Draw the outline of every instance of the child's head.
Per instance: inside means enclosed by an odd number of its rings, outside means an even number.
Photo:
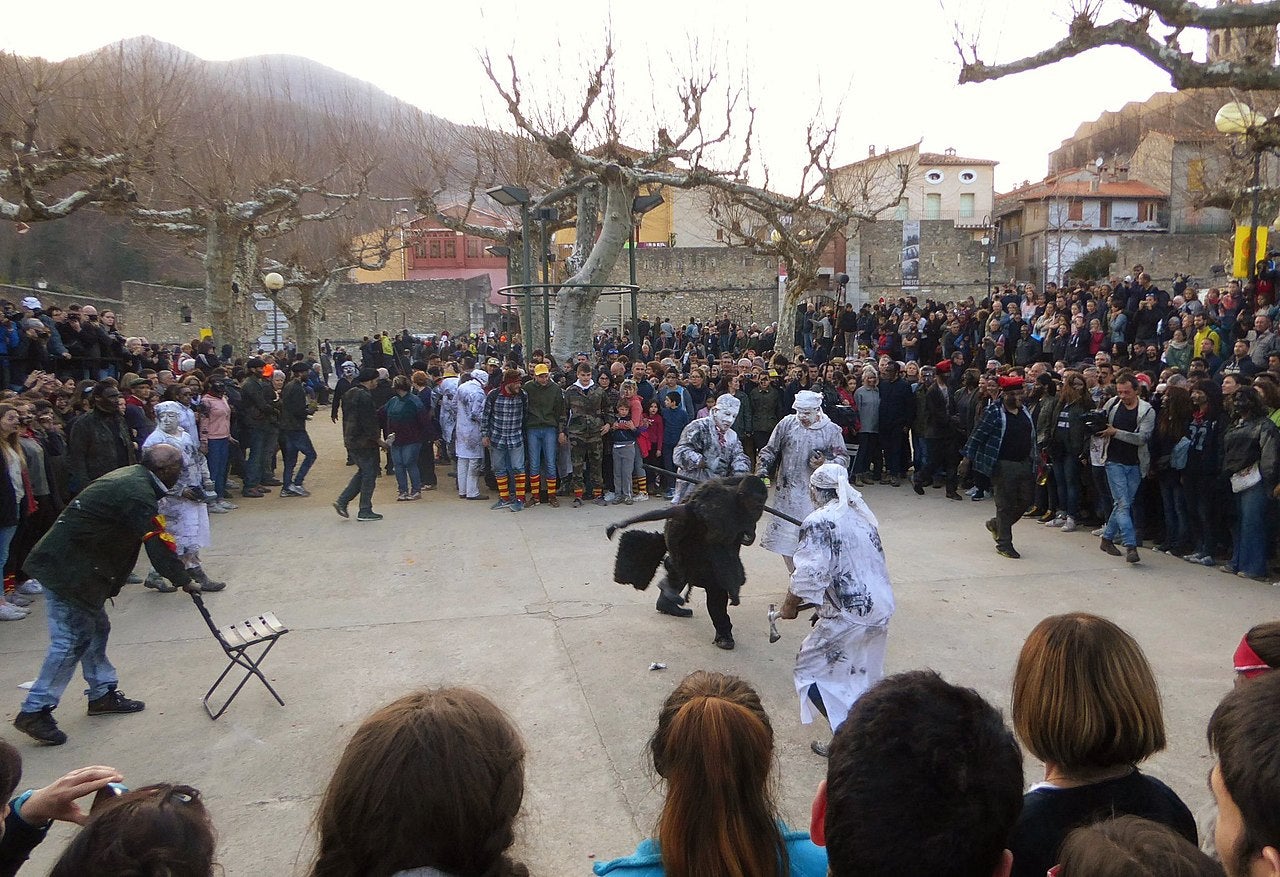
[[[618,415],[624,418],[630,414],[630,405],[620,400],[615,406],[615,410]]]
[[[668,408],[674,409],[680,405],[680,396],[675,393],[670,393],[665,396],[665,403]]]
[[[647,413],[651,415],[655,415],[659,413],[659,405],[656,399],[649,402],[647,408]]]

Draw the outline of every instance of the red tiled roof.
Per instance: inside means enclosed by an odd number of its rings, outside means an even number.
[[[1020,201],[1037,200],[1056,197],[1136,198],[1168,198],[1167,194],[1158,189],[1143,182],[1135,180],[1101,182],[1095,191],[1092,181],[1064,181],[1047,184],[1037,183],[999,195],[996,199],[1015,198]]]
[[[922,152],[919,157],[919,165],[924,166],[941,166],[974,165],[994,166],[998,164],[996,160],[969,158],[942,153]]]

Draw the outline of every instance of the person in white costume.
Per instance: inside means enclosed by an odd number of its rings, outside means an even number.
[[[767,444],[759,450],[756,474],[768,483],[771,478],[777,488],[771,505],[779,511],[801,521],[815,509],[810,488],[810,476],[821,465],[832,461],[847,468],[849,461],[841,430],[821,409],[822,397],[819,393],[802,390],[797,393],[793,406],[795,413],[784,417],[775,427]],[[783,556],[789,572],[794,570],[793,556],[800,541],[800,527],[771,514],[761,539],[761,547]]]
[[[693,420],[684,429],[672,455],[678,474],[699,482],[714,478],[749,473],[750,462],[735,431],[731,427],[740,410],[740,401],[732,395],[724,394],[717,398],[708,416]],[[681,480],[676,485],[673,504],[681,504],[692,492],[697,483]]]
[[[805,517],[794,558],[795,568],[780,615],[793,620],[804,603],[817,606],[817,621],[797,653],[794,677],[803,723],[812,723],[816,711],[825,715],[833,733],[844,721],[856,700],[883,677],[888,625],[896,607],[876,519],[859,492],[849,484],[846,467],[837,463],[823,464],[809,478],[817,510]],[[824,758],[828,753],[828,745],[815,741],[811,747]]]

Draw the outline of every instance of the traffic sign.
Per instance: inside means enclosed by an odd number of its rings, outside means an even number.
[[[264,311],[276,311],[276,305],[268,299],[254,299],[254,306],[255,310]]]

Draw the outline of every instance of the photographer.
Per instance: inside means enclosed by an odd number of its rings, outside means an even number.
[[[78,379],[83,379],[91,377],[85,370],[82,362],[84,351],[81,316],[79,307],[73,305],[67,311],[64,319],[59,322],[55,321],[57,331],[64,348],[72,362],[71,373]]]
[[[0,361],[3,367],[3,382],[5,387],[12,387],[12,359],[16,352],[19,342],[19,336],[18,327],[15,321],[17,317],[10,303],[4,301],[0,310]]]
[[[57,317],[63,314],[63,310],[55,305],[50,307],[47,312],[43,310],[41,301],[34,297],[28,297],[23,299],[21,303],[23,308],[30,311],[32,317],[41,320],[49,331],[47,346],[48,352],[52,360],[62,360],[70,358],[56,329]]]

